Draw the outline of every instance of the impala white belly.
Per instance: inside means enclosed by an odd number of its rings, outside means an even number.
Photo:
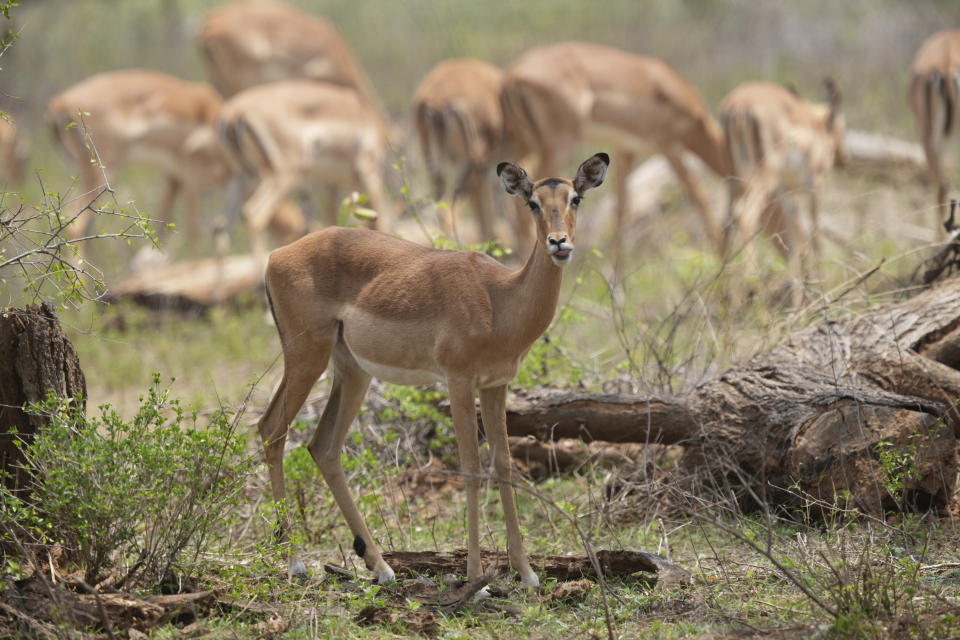
[[[382,381],[400,385],[419,386],[431,385],[437,382],[444,382],[444,376],[439,371],[408,369],[381,364],[359,357],[354,353],[354,357],[361,368],[370,375]]]

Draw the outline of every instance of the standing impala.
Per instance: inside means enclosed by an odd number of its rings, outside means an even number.
[[[78,170],[81,184],[87,194],[94,192],[103,182],[105,170],[108,179],[128,163],[148,165],[161,171],[167,178],[166,192],[158,210],[160,219],[169,220],[172,204],[178,192],[183,190],[188,212],[189,239],[197,238],[199,219],[197,200],[202,189],[222,186],[229,179],[230,168],[214,134],[213,123],[222,102],[220,97],[210,85],[184,81],[160,72],[145,70],[120,70],[94,75],[64,91],[50,100],[46,114],[55,135]],[[68,237],[76,238],[86,233],[88,210],[67,228]],[[82,119],[86,129],[69,125]],[[88,203],[79,198],[77,209]]]
[[[939,31],[928,38],[916,53],[912,67],[912,77],[910,89],[910,101],[926,156],[931,177],[937,188],[937,208],[935,212],[935,228],[939,229],[944,215],[949,184],[942,165],[943,146],[951,139],[957,139],[956,132],[958,128],[957,119],[960,115],[960,29]]]
[[[789,262],[793,276],[799,276],[800,258],[807,245],[794,201],[794,192],[802,189],[808,196],[814,250],[819,255],[821,247],[818,214],[818,185],[822,178],[834,165],[843,163],[844,118],[840,110],[840,94],[829,79],[826,84],[829,104],[813,104],[803,100],[790,90],[775,84],[760,82],[746,83],[733,90],[721,103],[721,115],[731,167],[730,204],[725,250],[729,248],[729,236],[735,225],[745,246],[749,262],[753,260],[752,237],[761,228],[774,239],[777,248]],[[800,289],[794,285],[794,303],[799,302]]]
[[[318,183],[346,191],[358,189],[369,195],[371,207],[381,215],[385,214],[383,191],[382,167],[386,154],[386,137],[378,115],[355,90],[326,83],[307,80],[287,80],[258,86],[242,91],[224,104],[217,121],[217,134],[241,176],[252,177],[256,186],[242,208],[254,253],[266,258],[266,246],[263,233],[281,202],[296,188],[308,183]],[[331,197],[325,222],[329,225],[336,224],[338,198]]]
[[[566,42],[532,49],[521,56],[508,71],[504,81],[503,102],[508,134],[520,141],[523,149],[534,150],[540,160],[539,175],[553,175],[570,157],[582,140],[612,145],[618,150],[616,228],[618,232],[625,228],[626,198],[626,179],[636,154],[652,149],[663,154],[698,206],[709,238],[719,250],[721,243],[721,233],[701,183],[687,169],[682,160],[684,150],[694,153],[721,178],[727,175],[722,133],[697,90],[663,61],[592,43]]]
[[[266,273],[266,290],[282,343],[284,366],[283,378],[258,426],[264,444],[274,501],[285,500],[282,456],[288,427],[332,357],[334,376],[329,399],[308,447],[354,536],[354,549],[381,583],[392,580],[395,574],[382,557],[351,496],[340,460],[343,444],[373,376],[397,384],[420,385],[443,381],[447,385],[467,497],[468,533],[468,579],[481,576],[478,498],[481,471],[474,392],[479,389],[482,419],[490,446],[504,511],[510,562],[527,587],[540,584],[525,555],[513,494],[505,412],[507,387],[529,348],[550,324],[558,301],[563,267],[571,261],[577,210],[584,192],[602,184],[610,160],[602,153],[585,160],[572,180],[552,178],[531,182],[523,168],[504,162],[496,168],[507,193],[521,197],[533,212],[538,240],[524,266],[515,272],[479,252],[432,250],[376,231],[335,227],[318,231],[271,253]],[[291,573],[305,572],[303,564],[294,558]]]
[[[421,82],[415,93],[412,108],[415,126],[425,161],[434,189],[434,197],[439,200],[444,194],[444,168],[452,164],[458,172],[452,198],[448,233],[456,233],[455,223],[462,198],[466,195],[472,200],[482,241],[495,238],[493,206],[490,179],[492,175],[492,158],[503,149],[503,117],[499,100],[503,72],[491,64],[472,58],[445,60],[436,65]]]
[[[26,135],[4,114],[0,119],[0,188],[7,188],[12,189],[23,182],[29,145]]]
[[[386,122],[386,116],[368,78],[333,25],[328,20],[311,15],[283,2],[242,1],[225,4],[210,11],[205,17],[196,40],[206,62],[211,81],[225,97],[230,97],[246,88],[275,81],[299,78],[326,82],[354,89],[370,104],[375,106]]]

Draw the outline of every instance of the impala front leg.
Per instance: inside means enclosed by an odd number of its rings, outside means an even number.
[[[479,458],[478,429],[474,399],[474,379],[448,378],[448,386],[452,413],[460,460],[460,468],[464,476],[467,501],[468,545],[467,579],[472,580],[479,578],[483,572],[480,554],[479,535],[479,492],[481,468]]]
[[[536,590],[539,586],[539,579],[532,570],[524,550],[512,483],[512,460],[509,449],[506,424],[505,407],[507,387],[503,386],[480,390],[480,403],[485,433],[492,452],[494,468],[499,487],[507,532],[508,550],[511,565],[520,575],[523,585]]]

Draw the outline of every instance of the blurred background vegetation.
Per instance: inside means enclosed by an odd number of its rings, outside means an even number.
[[[390,112],[404,118],[416,84],[438,60],[458,56],[477,56],[504,67],[530,46],[568,39],[591,40],[663,58],[701,89],[709,104],[715,106],[726,92],[744,80],[763,79],[795,85],[802,94],[820,99],[822,77],[833,76],[843,90],[850,126],[913,137],[906,96],[910,59],[924,38],[935,30],[960,23],[960,5],[950,0],[895,1],[871,0],[782,2],[774,0],[608,0],[597,5],[576,0],[509,2],[477,2],[470,0],[410,0],[403,2],[332,0],[294,0],[290,3],[332,20],[370,76]],[[54,93],[97,72],[130,67],[152,68],[190,79],[205,79],[194,39],[205,12],[222,2],[213,0],[27,0],[12,14],[23,39],[4,56],[1,106],[32,130],[41,125],[45,102]]]
[[[832,76],[842,89],[848,126],[916,140],[907,100],[909,69],[914,52],[932,31],[960,24],[960,3],[950,0],[871,0],[782,2],[773,0],[655,0],[480,2],[473,0],[407,0],[403,2],[340,0],[291,0],[291,4],[332,20],[364,68],[393,118],[407,131],[408,166],[416,195],[427,196],[421,163],[409,132],[409,104],[416,86],[434,64],[449,57],[475,56],[505,67],[528,47],[568,39],[595,41],[663,58],[699,88],[714,112],[722,97],[740,82],[761,79],[792,85],[807,99],[822,101],[822,78]],[[776,277],[768,281],[730,271],[711,253],[688,197],[677,188],[661,205],[663,215],[643,221],[631,271],[620,298],[612,296],[604,276],[604,255],[582,252],[568,281],[550,346],[537,347],[526,383],[566,381],[623,390],[682,389],[771,344],[786,323],[778,290],[785,271],[772,250],[765,254]],[[11,14],[20,38],[0,60],[0,105],[30,137],[33,145],[21,196],[27,203],[40,201],[42,191],[68,190],[72,170],[54,145],[43,116],[47,99],[94,73],[123,68],[152,68],[197,81],[206,77],[194,39],[206,12],[222,2],[205,0],[27,0]],[[216,310],[200,323],[121,305],[94,305],[63,315],[88,374],[93,404],[105,399],[131,407],[154,369],[179,378],[189,400],[202,404],[242,398],[245,386],[264,372],[280,355],[273,328],[264,323],[258,297],[247,307]],[[843,299],[870,302],[877,291],[897,289],[907,266],[888,259],[918,250],[917,236],[888,221],[928,225],[933,188],[906,179],[877,181],[833,174],[822,197],[830,243],[818,287],[828,296],[883,260],[887,261],[869,291]],[[153,170],[130,167],[116,184],[121,203],[132,202],[149,215],[159,199],[162,182]],[[135,248],[116,243],[97,250],[107,277],[121,277]],[[740,279],[745,287],[733,297],[716,286],[720,272],[725,280]],[[203,205],[212,217],[221,211],[223,194],[208,194]],[[723,185],[713,180],[712,198],[722,215],[726,201]],[[18,301],[16,290],[0,291],[0,305]],[[168,245],[180,259],[183,240],[174,235]],[[847,226],[830,237],[831,218]],[[820,309],[801,318],[805,322],[827,313]]]

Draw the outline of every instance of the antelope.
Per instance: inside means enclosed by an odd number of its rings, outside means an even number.
[[[448,232],[455,236],[458,205],[466,194],[473,201],[481,239],[488,240],[495,238],[492,200],[488,178],[492,155],[501,151],[503,144],[503,118],[499,100],[503,72],[491,64],[472,58],[463,58],[443,61],[435,66],[421,82],[414,95],[412,109],[415,126],[436,199],[440,200],[445,193],[444,166],[451,164],[457,168],[458,174],[453,191]]]
[[[442,381],[447,385],[467,498],[468,534],[467,578],[476,580],[482,573],[479,543],[478,494],[481,476],[474,392],[479,389],[481,414],[503,505],[510,562],[525,585],[535,589],[540,584],[524,552],[512,487],[505,410],[507,388],[527,351],[550,324],[557,305],[563,269],[572,259],[577,209],[585,193],[603,182],[610,158],[601,152],[582,162],[573,180],[553,177],[532,182],[523,168],[504,161],[496,169],[506,193],[520,197],[533,211],[537,241],[523,267],[514,272],[481,252],[430,249],[374,230],[334,227],[317,231],[270,253],[265,279],[267,297],[280,336],[284,361],[282,379],[257,427],[264,444],[274,501],[281,503],[285,497],[282,457],[287,430],[313,385],[333,359],[333,379],[330,397],[308,446],[354,537],[353,548],[380,583],[392,581],[395,573],[384,560],[350,494],[340,456],[349,429],[361,405],[372,376],[397,384],[422,385]],[[305,574],[304,564],[292,557],[291,575]],[[280,531],[285,532],[288,524],[280,516]]]
[[[281,80],[301,78],[326,82],[354,89],[386,119],[385,114],[366,75],[335,28],[328,20],[308,14],[282,2],[243,1],[225,4],[209,12],[204,19],[196,40],[206,62],[212,83],[227,98],[253,86]]]
[[[217,119],[217,136],[238,172],[238,176],[252,177],[257,184],[242,206],[254,255],[266,258],[266,247],[263,231],[284,199],[296,188],[308,182],[361,190],[369,195],[371,207],[381,215],[386,213],[383,191],[382,167],[386,157],[386,136],[377,112],[353,89],[310,80],[294,79],[256,86],[240,92],[225,103]],[[329,225],[336,224],[337,208],[332,202],[325,221]]]
[[[682,160],[683,151],[692,152],[720,177],[726,177],[727,171],[721,130],[696,89],[662,60],[601,45],[581,42],[565,42],[531,49],[514,62],[505,75],[502,99],[508,135],[519,141],[522,149],[533,150],[539,158],[539,175],[551,175],[566,162],[583,139],[613,146],[618,151],[616,229],[623,229],[627,207],[626,180],[636,154],[651,148],[662,153],[697,205],[709,238],[719,250],[722,245],[722,235],[700,181],[687,169]]]
[[[21,184],[24,179],[24,170],[29,144],[25,135],[5,114],[0,119],[0,167],[2,167],[2,175],[8,187]]]
[[[840,109],[840,95],[832,81],[826,80],[828,104],[815,104],[805,101],[786,88],[766,82],[750,82],[737,87],[723,99],[720,110],[731,170],[727,233],[724,239],[724,253],[728,253],[734,224],[745,244],[749,262],[752,257],[752,237],[763,225],[766,232],[776,239],[776,247],[788,261],[794,274],[799,276],[799,262],[806,245],[793,201],[793,191],[799,189],[807,191],[813,248],[818,255],[821,249],[818,203],[818,188],[823,176],[835,165],[843,165],[845,121]],[[798,289],[794,286],[794,301],[798,302]],[[764,221],[764,212],[770,213]]]
[[[942,165],[943,148],[948,141],[956,138],[958,107],[960,103],[960,29],[940,31],[930,36],[921,46],[914,57],[909,97],[927,159],[930,175],[937,188],[937,208],[935,212],[935,228],[940,229],[940,221],[945,213],[947,194],[950,185]]]
[[[215,138],[213,124],[222,100],[209,84],[184,81],[160,72],[145,70],[121,70],[94,75],[53,97],[48,103],[47,116],[55,138],[62,146],[77,170],[82,186],[89,195],[103,183],[104,173],[109,180],[127,163],[142,164],[156,168],[166,176],[166,190],[158,211],[160,220],[168,221],[174,200],[182,189],[186,203],[190,239],[196,238],[199,218],[197,207],[198,195],[203,189],[219,187],[226,183],[231,170]],[[68,238],[74,239],[83,236],[89,221],[89,210],[80,210],[84,203],[79,203],[79,217],[67,229]],[[70,126],[82,120],[84,127]]]

